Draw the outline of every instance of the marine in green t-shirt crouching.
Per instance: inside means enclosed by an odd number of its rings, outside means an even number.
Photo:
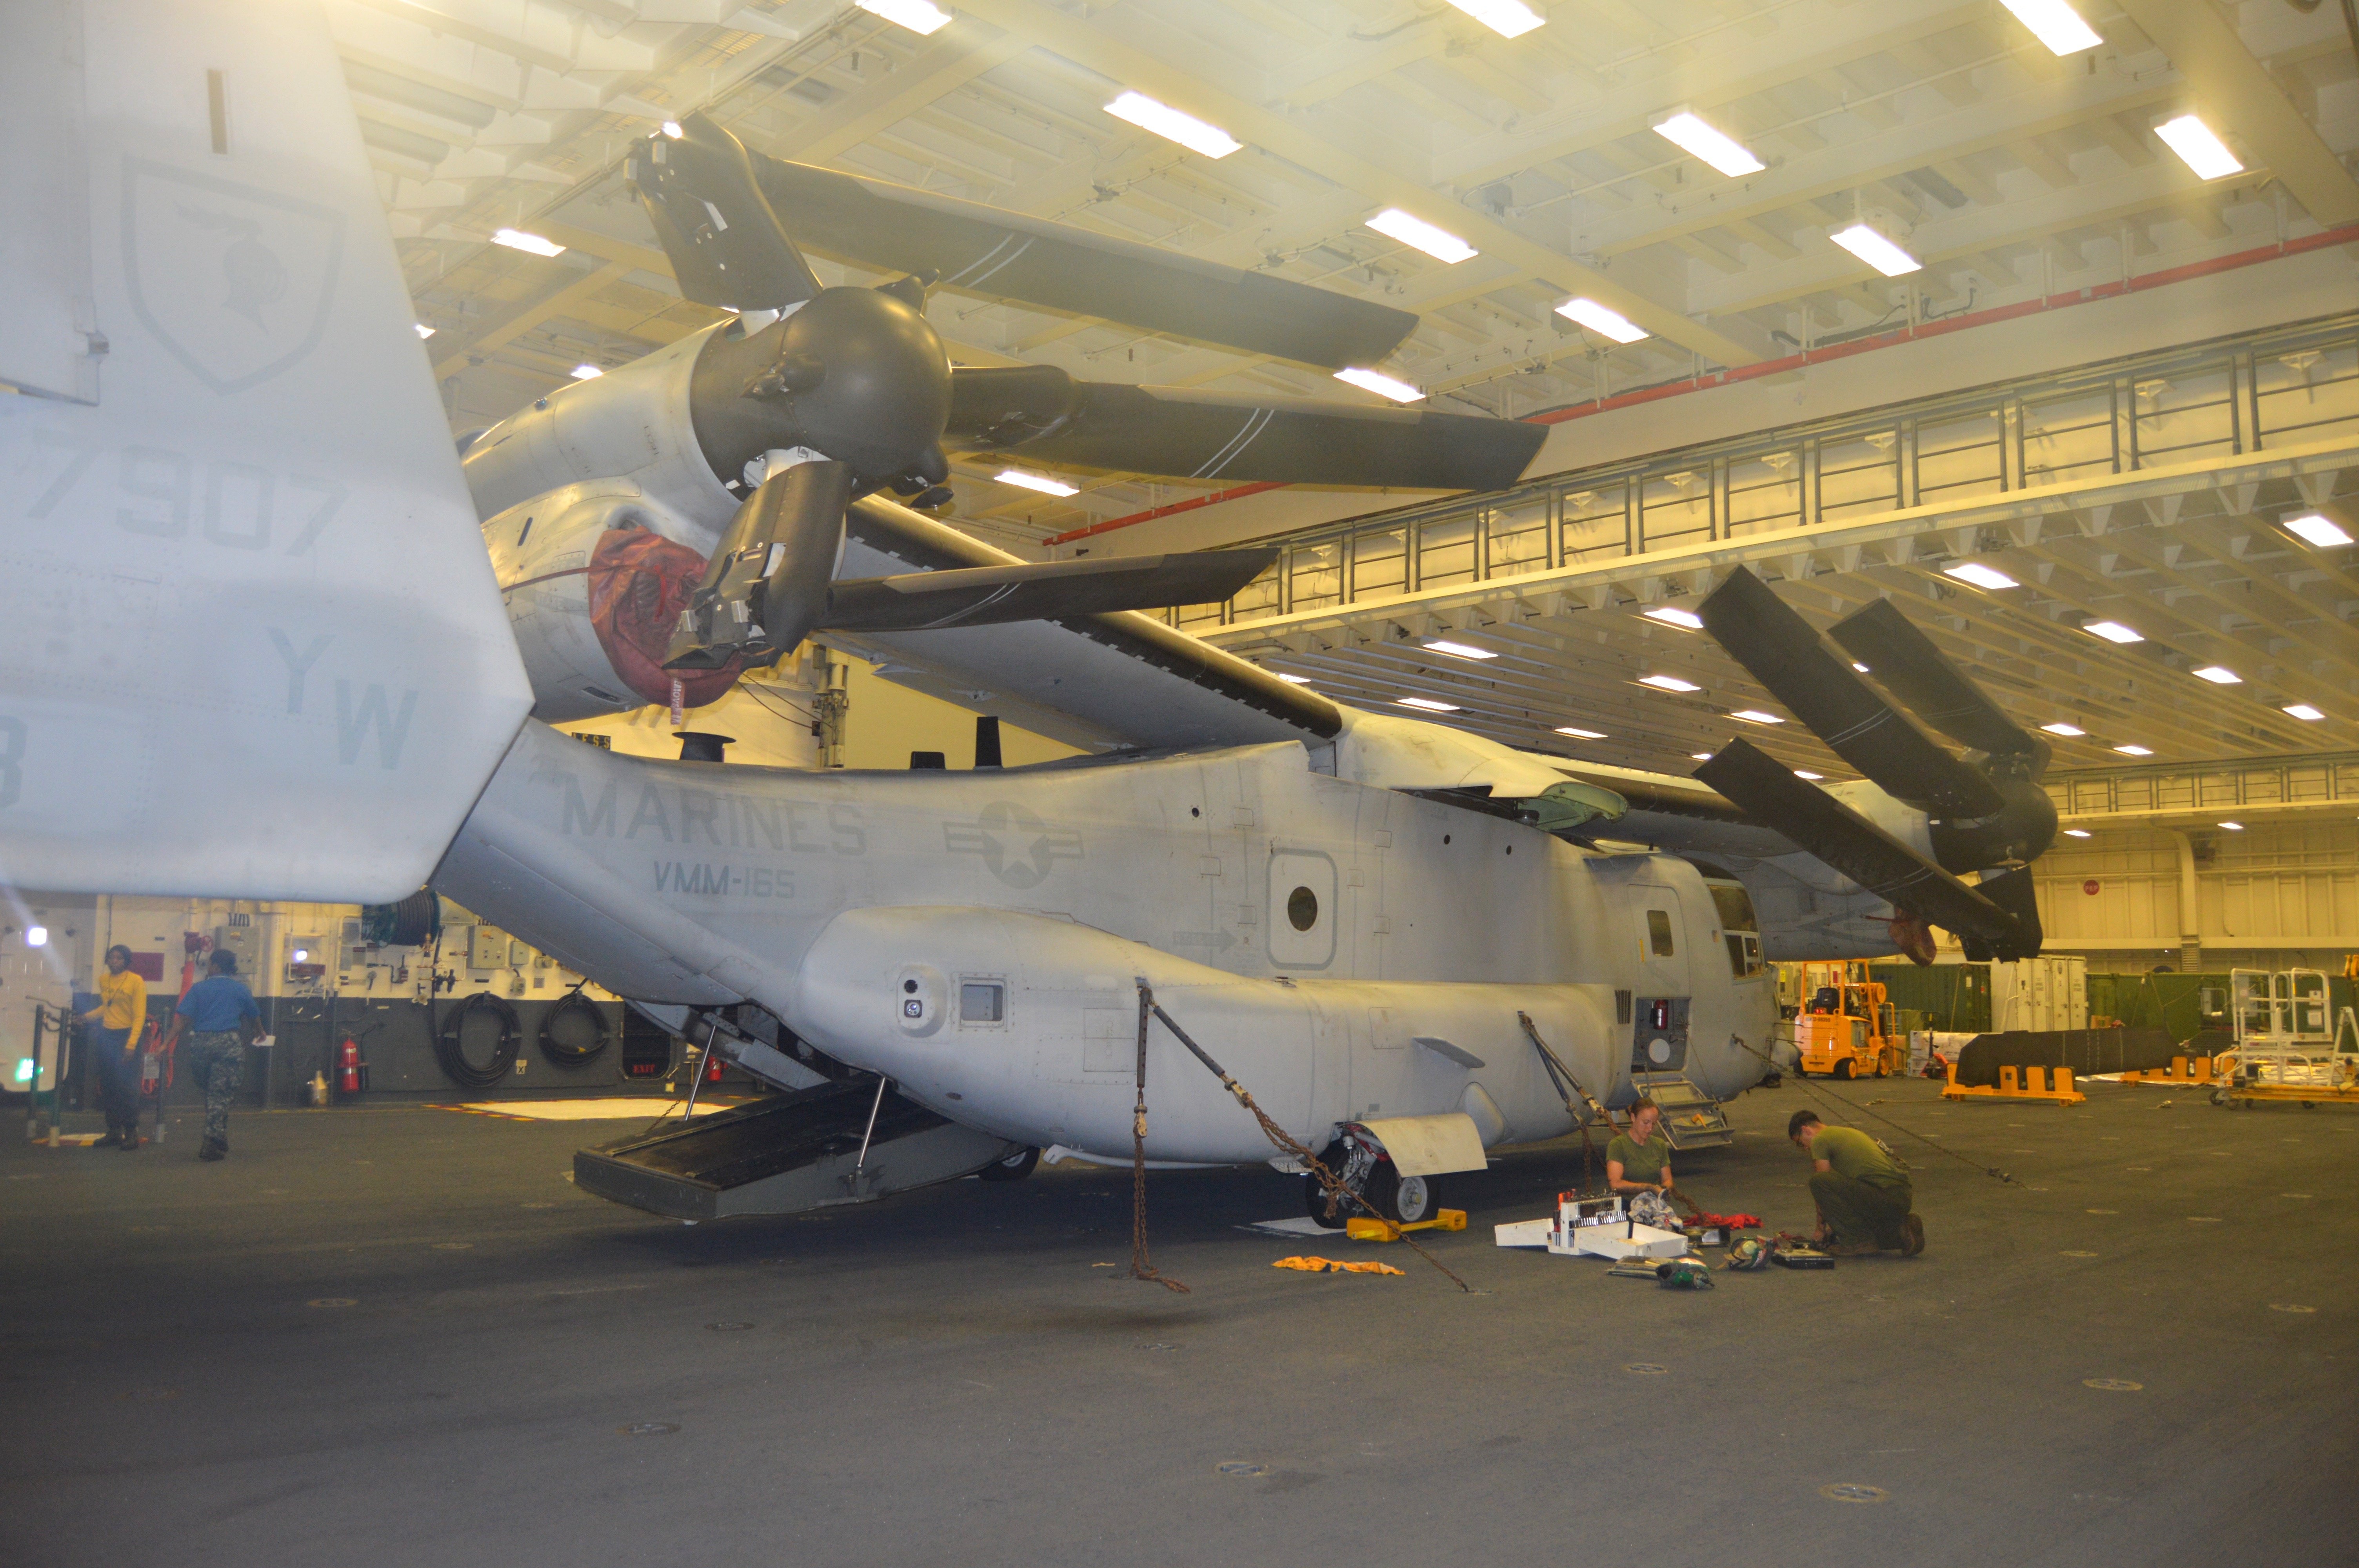
[[[1789,1121],[1789,1138],[1813,1160],[1814,1171],[1808,1184],[1819,1212],[1818,1239],[1832,1256],[1861,1256],[1886,1250],[1914,1258],[1924,1249],[1922,1223],[1912,1211],[1913,1195],[1908,1173],[1875,1139],[1853,1128],[1825,1126],[1814,1112],[1798,1110]]]

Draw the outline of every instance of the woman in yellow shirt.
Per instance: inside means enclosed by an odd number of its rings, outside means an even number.
[[[138,1115],[139,1038],[144,1027],[147,996],[145,979],[130,971],[131,951],[120,944],[106,950],[106,973],[99,981],[100,1006],[80,1016],[97,1026],[90,1032],[108,1132],[95,1145],[132,1151],[139,1147]]]

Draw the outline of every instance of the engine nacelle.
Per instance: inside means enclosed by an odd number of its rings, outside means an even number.
[[[603,716],[670,700],[673,675],[661,667],[673,629],[705,567],[706,557],[679,539],[701,530],[673,509],[648,497],[630,480],[605,479],[560,486],[495,514],[484,525],[485,541],[536,698],[533,717],[552,724]],[[684,706],[703,706],[722,697],[747,665],[734,663],[718,669],[681,673],[681,696]]]
[[[462,469],[480,515],[488,520],[566,488],[609,479],[625,479],[658,521],[647,524],[701,553],[709,552],[741,500],[723,482],[740,477],[735,468],[720,474],[702,438],[693,392],[698,364],[716,335],[742,330],[734,319],[695,333],[603,376],[571,383],[477,436],[463,453]]]

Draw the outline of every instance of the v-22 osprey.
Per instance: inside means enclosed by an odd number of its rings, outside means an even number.
[[[1560,1136],[1661,1079],[1723,1099],[1763,1076],[1775,1008],[1769,960],[1930,950],[1929,922],[2002,957],[2038,950],[2028,867],[2054,833],[2038,744],[1887,606],[1820,633],[1740,567],[1701,605],[1706,631],[1865,776],[1821,790],[1734,741],[1690,779],[1576,762],[1328,700],[1139,612],[1225,597],[1267,564],[1267,551],[1025,563],[938,520],[951,449],[1199,478],[1492,490],[1514,481],[1538,447],[1535,427],[1440,413],[1079,382],[1053,367],[954,368],[924,308],[937,287],[1085,313],[1332,369],[1376,362],[1416,318],[1333,292],[756,153],[701,116],[659,127],[633,153],[628,178],[686,295],[730,314],[629,366],[562,388],[466,441],[453,466],[374,194],[316,16],[297,5],[92,0],[126,48],[90,70],[87,165],[59,162],[64,196],[126,217],[93,253],[83,303],[59,295],[43,395],[3,399],[8,577],[69,609],[136,534],[143,555],[120,589],[137,668],[206,667],[207,680],[76,685],[49,621],[0,628],[0,856],[24,884],[379,901],[430,885],[788,1092],[681,1135],[703,1142],[598,1157],[586,1185],[665,1212],[723,1213],[853,1200],[967,1173],[1021,1174],[1038,1152],[1128,1164],[1141,1059],[1151,1104],[1144,1156],[1160,1167],[1271,1160],[1264,1131],[1159,1022],[1141,1039],[1143,987],[1304,1147],[1337,1153],[1376,1207],[1412,1219],[1491,1148]],[[636,759],[576,743],[553,726],[683,694],[701,704],[813,636],[1093,754],[1026,768],[869,773]],[[169,92],[179,40],[204,36],[228,52],[230,88],[286,111],[246,127],[222,118],[223,88]],[[208,278],[260,249],[288,282],[233,321]],[[796,237],[904,275],[881,287],[821,285]]]

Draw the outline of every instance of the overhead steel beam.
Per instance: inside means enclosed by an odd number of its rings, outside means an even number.
[[[2192,103],[2215,131],[2234,136],[2269,168],[2320,226],[2332,229],[2359,220],[2359,185],[2316,130],[2283,93],[2260,60],[2246,48],[2234,25],[2207,0],[2122,0],[2123,8],[2163,49],[2187,82]]]
[[[1963,185],[1940,166],[1982,152],[2107,116],[2166,102],[2177,88],[2142,84],[2119,92],[2101,82],[2075,105],[2059,112],[2052,107],[2060,95],[2052,91],[1983,106],[1968,114],[1948,115],[1875,140],[1876,161],[1864,167],[1839,168],[1850,148],[1834,148],[1792,160],[1747,182],[1742,201],[1704,204],[1690,213],[1653,230],[1603,242],[1599,252],[1616,256],[1679,235],[1772,215],[1797,206],[1930,167]],[[2014,117],[2027,108],[2048,111],[2028,121]],[[2083,89],[2075,82],[2069,94],[2080,98]]]
[[[875,84],[847,95],[797,127],[792,135],[758,149],[805,163],[824,163],[920,111],[959,87],[1025,51],[1025,40],[962,17],[938,32],[916,55]]]
[[[1254,143],[1378,205],[1393,205],[1441,217],[1470,243],[1555,287],[1597,298],[1656,335],[1695,351],[1717,364],[1749,365],[1762,357],[1739,341],[1691,320],[1680,309],[1612,279],[1473,211],[1451,205],[1430,189],[1325,139],[1282,114],[1239,98],[1038,0],[974,0],[962,7],[1106,78],[1222,124],[1233,135]]]
[[[571,306],[592,296],[633,269],[630,264],[610,260],[522,306],[471,336],[448,346],[434,366],[437,378],[451,375],[466,367],[472,357],[484,356],[552,318],[561,315]]]
[[[1708,112],[1843,64],[1873,57],[1934,35],[1989,20],[1987,5],[1904,5],[1886,0],[1878,16],[1918,12],[1914,16],[1879,32],[1827,44],[1822,38],[1781,27],[1765,38],[1747,36],[1720,57],[1661,62],[1663,67],[1640,80],[1627,80],[1653,59],[1647,56],[1624,63],[1616,72],[1625,82],[1603,94],[1585,95],[1563,113],[1509,135],[1502,134],[1436,162],[1434,178],[1461,186],[1482,183],[1647,130],[1665,112],[1684,102]]]

